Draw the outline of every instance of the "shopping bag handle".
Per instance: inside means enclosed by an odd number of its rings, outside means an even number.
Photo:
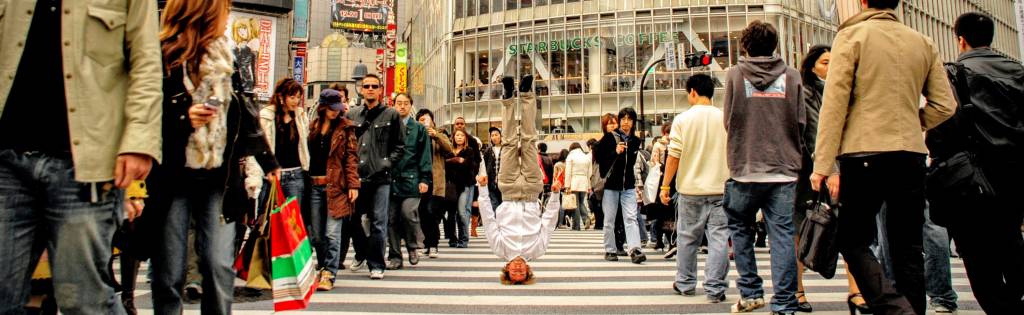
[[[284,195],[282,187],[281,188],[280,178],[275,178],[273,181],[274,191],[275,189],[276,199],[274,205],[278,207],[279,207],[283,206],[286,200],[286,196]]]

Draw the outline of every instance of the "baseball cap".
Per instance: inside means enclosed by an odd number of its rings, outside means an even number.
[[[344,105],[342,102],[341,94],[339,91],[331,89],[325,89],[320,93],[319,103],[329,106],[331,110],[338,111],[343,111]]]

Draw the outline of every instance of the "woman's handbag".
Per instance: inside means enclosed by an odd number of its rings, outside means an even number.
[[[578,203],[577,196],[572,193],[564,193],[561,200],[561,205],[563,209],[568,210],[574,210],[578,208]]]
[[[827,279],[832,279],[835,274],[839,254],[836,239],[838,221],[835,213],[829,205],[827,193],[819,192],[815,201],[811,201],[807,211],[807,216],[800,229],[800,239],[799,258],[807,268],[817,272]]]

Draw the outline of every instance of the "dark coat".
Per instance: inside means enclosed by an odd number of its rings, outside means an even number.
[[[347,117],[357,127],[359,166],[359,173],[361,180],[365,183],[371,183],[379,185],[390,184],[392,180],[391,173],[394,162],[401,160],[405,145],[401,131],[400,118],[396,110],[380,104],[372,110],[368,109],[365,105],[351,108],[347,113]],[[375,110],[381,110],[379,114],[370,121],[368,115]],[[360,129],[365,131],[360,134]]]
[[[627,143],[627,150],[620,156],[616,151],[617,142],[616,138],[619,131],[617,130],[612,133],[606,133],[599,142],[596,149],[596,157],[599,163],[599,167],[601,176],[607,176],[607,180],[604,188],[618,191],[636,188],[635,175],[633,170],[640,145],[640,141],[638,137],[634,136],[629,136]]]
[[[491,192],[498,192],[497,183],[497,176],[500,165],[500,156],[496,156],[493,151],[494,145],[492,144],[488,144],[482,148],[481,152],[483,156],[483,162],[485,166],[486,174],[488,177],[488,187]]]
[[[430,184],[432,181],[432,144],[424,126],[412,119],[403,122],[402,128],[405,142],[403,157],[395,165],[393,171],[393,180],[391,186],[392,197],[413,198],[420,197],[419,183]]]
[[[242,84],[237,70],[233,76],[233,95],[231,103],[227,108],[227,133],[228,143],[223,154],[223,166],[210,171],[214,177],[225,181],[224,189],[223,218],[229,222],[240,219],[251,206],[243,183],[244,175],[242,168],[244,158],[253,155],[264,171],[269,172],[279,168],[258,122],[258,108],[251,100],[251,95],[242,92]],[[187,111],[193,104],[192,96],[188,93],[183,81],[183,69],[179,66],[166,71],[163,82],[164,97],[163,108],[163,124],[162,129],[164,158],[162,163],[154,168],[147,181],[150,198],[147,214],[157,216],[166,216],[176,188],[188,184],[188,177],[180,176],[185,169],[185,150],[190,136],[194,132]]]
[[[327,162],[327,173],[328,183],[326,190],[328,201],[328,212],[331,217],[337,219],[349,216],[354,212],[354,203],[350,202],[347,195],[349,189],[359,189],[361,185],[358,169],[358,140],[355,135],[355,127],[350,120],[342,117],[331,136],[331,147]]]
[[[470,145],[454,156],[446,160],[446,173],[448,181],[456,186],[456,191],[460,192],[465,188],[473,186],[475,182],[475,177],[479,168],[478,160],[480,155],[477,149]],[[454,160],[457,158],[463,158],[463,162],[459,163]]]

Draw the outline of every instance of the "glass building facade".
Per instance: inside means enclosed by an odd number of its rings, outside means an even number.
[[[483,135],[490,126],[501,127],[500,77],[534,74],[541,107],[541,132],[549,134],[571,133],[584,134],[600,132],[600,115],[632,106],[640,111],[640,81],[649,65],[675,50],[677,55],[706,50],[713,58],[713,64],[707,68],[669,70],[663,62],[647,75],[644,87],[643,112],[649,130],[688,108],[684,83],[692,73],[709,73],[724,83],[725,70],[738,62],[742,54],[739,45],[740,32],[753,20],[763,20],[775,25],[780,33],[779,55],[792,65],[801,61],[802,54],[812,45],[831,43],[839,20],[834,0],[641,0],[636,1],[588,0],[509,0],[427,1],[419,1],[410,20],[406,38],[411,48],[410,92],[418,106],[433,109],[439,123],[449,125],[457,117],[464,117],[476,135]],[[723,101],[721,85],[714,98],[717,105]]]

